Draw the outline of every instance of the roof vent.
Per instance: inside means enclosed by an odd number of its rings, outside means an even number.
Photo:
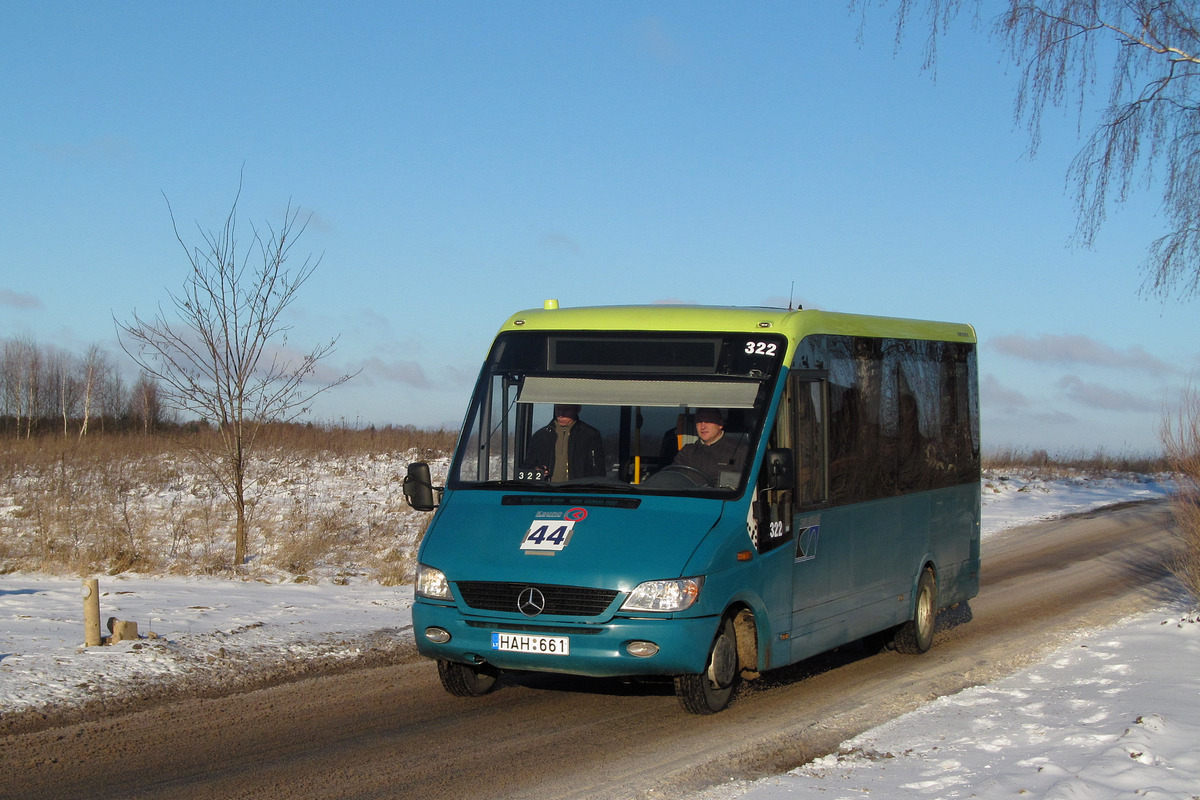
[[[559,301],[556,299],[545,299],[543,305],[543,310],[557,310],[559,307]]]

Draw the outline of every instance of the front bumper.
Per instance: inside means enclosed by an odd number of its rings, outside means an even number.
[[[560,620],[479,616],[465,617],[457,607],[418,599],[413,606],[414,634],[418,651],[429,658],[472,664],[488,664],[503,670],[552,672],[597,677],[652,675],[661,676],[702,673],[707,665],[708,651],[716,632],[718,618],[713,616],[676,618],[613,618],[603,624],[585,624]],[[492,632],[531,635],[566,636],[570,641],[570,655],[559,655],[492,650]],[[652,641],[660,649],[652,657],[631,656],[624,647],[634,641]],[[438,645],[425,637],[428,628],[438,628],[449,633],[449,640]]]

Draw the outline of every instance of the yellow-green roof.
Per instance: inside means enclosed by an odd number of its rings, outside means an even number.
[[[792,347],[805,336],[816,333],[976,342],[975,330],[969,324],[847,314],[814,310],[677,305],[615,306],[559,308],[556,301],[547,301],[546,307],[518,312],[508,319],[500,330],[649,331],[701,331],[742,333],[771,332],[786,335]]]

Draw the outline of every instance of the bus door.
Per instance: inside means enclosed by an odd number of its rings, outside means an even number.
[[[784,405],[780,408],[774,435],[781,445],[789,448],[793,454],[795,482],[792,504],[792,540],[789,581],[792,589],[789,629],[792,640],[792,660],[809,657],[824,634],[814,635],[831,615],[831,601],[844,593],[852,556],[849,541],[828,525],[829,472],[828,467],[828,380],[824,371],[794,370],[789,376]]]
[[[789,418],[792,428],[791,448],[794,454],[796,481],[795,514],[793,525],[796,530],[795,563],[800,566],[816,559],[820,543],[821,511],[826,504],[828,492],[826,401],[827,383],[823,375],[794,373],[789,387],[792,391],[791,413]]]
[[[765,659],[768,668],[790,664],[790,645],[787,641],[792,624],[793,563],[796,531],[794,526],[797,480],[795,455],[794,422],[796,396],[793,383],[789,382],[782,391],[774,428],[769,433],[768,447],[749,508],[747,524],[757,553],[760,593],[767,608],[773,640]],[[780,453],[786,453],[784,465],[780,463]]]

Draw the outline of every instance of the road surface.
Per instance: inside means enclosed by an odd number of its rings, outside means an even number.
[[[992,681],[1033,662],[1076,630],[1106,625],[1162,602],[1174,590],[1163,565],[1175,544],[1165,501],[1124,506],[997,534],[983,543],[982,593],[966,608],[943,614],[933,648],[926,655],[870,654],[855,646],[751,682],[728,710],[710,717],[689,716],[678,707],[670,684],[636,684],[547,676],[506,679],[501,689],[483,698],[459,699],[442,692],[433,663],[426,661],[354,671],[222,698],[180,700],[135,713],[0,739],[0,798],[125,798],[129,799],[318,798],[584,799],[679,798],[724,780],[776,774],[834,750],[841,741],[943,695]]]

